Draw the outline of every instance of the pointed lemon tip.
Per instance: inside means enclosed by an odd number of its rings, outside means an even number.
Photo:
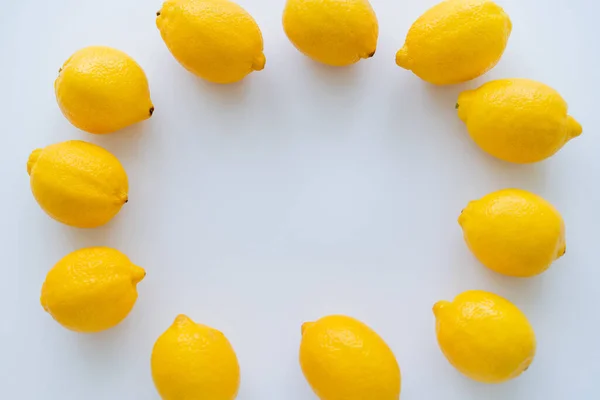
[[[361,55],[360,58],[365,59],[373,58],[376,53],[376,49],[371,50],[373,51],[369,51]]]
[[[566,254],[566,243],[563,243],[560,247],[557,253],[556,258],[557,260]]]
[[[127,192],[123,192],[118,195],[117,194],[116,200],[115,200],[118,205],[122,207],[124,205],[129,202],[128,195],[128,193]]]
[[[465,218],[465,210],[463,209],[457,219],[458,224],[461,226],[462,229],[466,216]]]
[[[34,166],[38,160],[40,155],[41,155],[42,149],[35,149],[30,155],[27,164],[27,171],[30,176],[31,172]]]
[[[139,283],[140,282],[144,279],[146,275],[146,271],[142,268],[138,266],[134,265],[132,267],[132,281],[134,285]]]
[[[259,71],[263,70],[266,64],[266,58],[264,54],[262,53],[257,57],[255,58],[252,64],[252,69],[255,71]]]
[[[408,54],[408,52],[406,46],[403,46],[396,54],[396,64],[400,67],[409,70],[411,70],[412,62]]]
[[[473,90],[467,90],[460,93],[457,100],[455,107],[457,111],[459,118],[464,122],[466,122],[472,98],[475,91]]]
[[[303,323],[301,327],[301,334],[304,335],[305,331],[316,324],[313,322],[305,322],[307,323]]]
[[[162,13],[162,9],[156,12],[156,18],[155,22],[158,29],[161,30],[163,23],[164,18],[161,18]]]
[[[45,298],[44,294],[42,292],[42,295],[40,297],[40,303],[45,312],[48,312],[48,307]]]
[[[432,309],[433,312],[436,318],[440,318],[439,317],[443,309],[447,308],[450,304],[448,301],[440,301],[436,303],[435,303]]]
[[[583,130],[581,124],[572,117],[573,116],[568,115],[567,117],[568,127],[568,138],[569,140],[573,138],[577,137],[581,135]]]
[[[174,322],[173,325],[177,327],[181,327],[185,326],[189,324],[193,324],[194,322],[187,316],[183,314],[181,314],[176,317]]]

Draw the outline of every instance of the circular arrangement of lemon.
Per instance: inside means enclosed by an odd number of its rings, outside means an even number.
[[[549,268],[554,261],[565,254],[566,248],[564,221],[558,211],[544,199],[527,191],[515,189],[507,189],[491,193],[476,201],[471,201],[461,213],[458,221],[463,230],[465,240],[468,246],[480,262],[492,270],[505,275],[520,277],[528,277],[540,274]]]
[[[512,29],[511,21],[502,8],[490,0],[446,0],[426,11],[410,28],[404,45],[395,56],[398,66],[411,71],[422,79],[433,84],[443,85],[461,83],[481,76],[497,64],[504,52]]]
[[[115,326],[125,319],[132,309],[138,297],[136,286],[146,275],[144,269],[133,264],[127,256],[117,250],[105,247],[83,248],[69,254],[59,261],[48,273],[41,292],[41,303],[45,311],[49,313],[58,323],[68,329],[83,333],[94,333],[109,329]]]
[[[236,354],[227,338],[219,331],[204,325],[197,324],[185,315],[179,315],[171,326],[157,340],[152,351],[151,362],[152,377],[159,393],[164,400],[199,400],[203,399],[218,400],[232,400],[236,398],[240,383],[240,370]]]
[[[500,383],[515,378],[528,369],[534,358],[536,350],[536,340],[534,331],[526,317],[516,306],[500,296],[484,291],[467,291],[457,296],[452,302],[444,301],[437,302],[433,308],[436,319],[436,330],[438,343],[444,355],[453,366],[463,374],[474,380],[485,383]]]
[[[388,400],[399,400],[401,386],[401,374],[396,358],[389,347],[379,335],[365,324],[351,317],[339,315],[325,316],[315,322],[310,322],[302,324],[302,338],[300,348],[300,364],[307,381],[321,400],[365,400],[369,399]]]
[[[567,114],[567,104],[555,90],[539,82],[526,79],[502,79],[489,82],[474,90],[468,90],[460,94],[456,105],[460,119],[465,122],[471,137],[483,150],[500,159],[515,163],[529,163],[541,161],[553,155],[571,139],[582,134],[582,127],[574,118]]]
[[[55,91],[57,100],[61,110],[66,118],[75,126],[90,133],[99,134],[111,133],[151,117],[154,111],[154,107],[151,100],[147,78],[141,67],[129,56],[123,52],[113,48],[102,46],[91,46],[75,52],[63,65],[55,82]]]
[[[570,140],[582,134],[582,126],[568,114],[567,102],[550,86],[528,79],[499,79],[460,93],[455,108],[474,142],[492,156],[513,163],[534,163],[552,156]],[[504,53],[513,25],[502,8],[491,0],[446,0],[429,9],[410,26],[404,45],[396,54],[396,63],[426,81],[438,85],[456,84],[479,77],[495,66]],[[434,306],[437,341],[446,359],[461,373],[478,382],[497,384],[516,378],[530,367],[536,352],[536,335],[525,315],[512,302],[492,293],[472,289],[459,295],[452,301],[438,301]],[[560,214],[546,199],[521,189],[503,189],[468,203],[458,218],[468,248],[481,263],[493,271],[513,277],[531,277],[545,272],[566,251],[565,224]],[[320,400],[399,400],[401,389],[401,371],[392,350],[376,332],[362,322],[348,316],[332,315],[302,325],[299,362],[306,380]],[[237,82],[266,65],[260,26],[244,8],[229,0],[166,0],[156,15],[156,24],[168,49],[184,68],[210,82],[225,84]],[[108,223],[128,200],[128,176],[116,156],[96,145],[74,139],[32,151],[27,164],[32,193],[42,209],[55,220],[77,228],[94,228]],[[137,284],[147,275],[144,269],[133,264],[125,254],[106,246],[80,249],[65,256],[48,272],[41,293],[42,308],[67,329],[85,334],[113,328],[127,317],[138,299]],[[112,47],[90,46],[75,52],[63,65],[55,82],[56,99],[63,114],[74,126],[94,134],[111,133],[151,117],[154,109],[145,72],[130,56]],[[240,387],[240,366],[235,352],[224,333],[180,315],[157,340],[151,354],[151,374],[158,392],[163,400],[235,400]],[[285,34],[298,50],[315,61],[332,66],[347,66],[375,55],[379,33],[378,19],[368,0],[286,0],[282,21]]]
[[[233,83],[241,80],[250,73],[264,69],[266,59],[263,53],[263,39],[260,29],[252,17],[240,5],[228,0],[167,0],[157,14],[156,24],[166,45],[175,58],[187,69],[196,75],[214,83]]]
[[[283,16],[283,25],[286,35],[298,50],[316,61],[333,66],[345,66],[358,62],[359,60],[372,57],[376,51],[379,29],[376,15],[368,0],[287,0]]]
[[[120,210],[123,205],[128,202],[128,177],[119,160],[113,155],[99,146],[86,142],[73,140],[48,146],[42,149],[37,149],[32,152],[27,163],[27,170],[30,176],[31,189],[35,198],[43,210],[55,220],[74,227],[85,228],[94,228],[108,223]]]

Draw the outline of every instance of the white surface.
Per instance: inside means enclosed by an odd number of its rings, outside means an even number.
[[[239,400],[315,400],[296,362],[302,322],[333,313],[348,313],[372,325],[393,348],[403,371],[403,400],[586,400],[599,398],[600,350],[598,343],[600,316],[598,311],[600,192],[600,149],[598,109],[597,4],[587,1],[500,1],[513,20],[514,30],[502,61],[492,72],[468,84],[442,88],[433,87],[395,66],[394,57],[412,21],[437,0],[372,1],[382,29],[376,56],[348,69],[329,69],[300,56],[284,35],[280,21],[284,0],[239,0],[260,24],[265,39],[266,69],[233,86],[214,86],[198,80],[177,64],[164,45],[154,22],[159,0],[23,0],[4,2],[0,16],[2,145],[1,150],[1,249],[0,398],[24,400],[158,400],[150,375],[149,359],[153,343],[179,312],[224,331],[237,351],[243,372]],[[499,77],[530,77],[552,85],[567,99],[571,112],[583,125],[584,133],[551,159],[535,165],[519,166],[496,161],[482,153],[469,139],[453,108],[458,92]],[[449,299],[465,289],[486,289],[507,297],[523,309],[536,329],[539,343],[536,361],[523,377],[501,386],[485,386],[465,379],[448,364],[437,347],[431,305],[439,299]],[[487,271],[473,259],[463,242],[456,218],[467,201],[504,187],[520,187],[543,195],[563,213],[568,231],[568,252],[544,276],[528,280],[508,279]],[[118,155],[130,176],[130,201],[112,224],[97,230],[75,230],[47,218],[31,196],[25,164],[32,149],[68,139],[81,139],[100,144]],[[40,287],[49,268],[70,251],[91,245],[108,245],[122,250],[149,273],[139,287],[140,299],[128,319],[114,330],[91,336],[74,334],[57,325],[39,306]],[[116,134],[100,137],[76,130],[61,114],[54,99],[53,82],[63,61],[79,48],[94,44],[110,45],[128,52],[147,70],[156,111],[151,120]]]

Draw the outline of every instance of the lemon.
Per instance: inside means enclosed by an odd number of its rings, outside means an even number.
[[[544,199],[527,191],[515,189],[505,189],[488,194],[479,200],[470,202],[462,212],[458,220],[463,230],[464,237],[468,246],[480,262],[492,270],[505,275],[520,277],[530,277],[541,273],[548,269],[553,262],[564,254],[566,249],[564,221],[558,211]]]
[[[105,247],[94,247],[81,249],[71,253],[59,261],[49,272],[43,285],[41,295],[41,303],[44,309],[59,323],[66,328],[75,331],[85,333],[92,333],[106,330],[119,324],[131,311],[138,297],[136,286],[145,276],[145,270],[131,263],[127,256],[117,250]]]
[[[154,107],[151,100],[147,78],[141,67],[129,56],[123,52],[113,48],[101,46],[92,46],[77,51],[64,63],[55,82],[55,92],[60,109],[68,120],[76,127],[90,133],[99,134],[111,133],[141,121],[149,118],[154,112]]]
[[[485,151],[493,156],[506,161],[517,163],[529,163],[541,161],[553,155],[571,139],[582,134],[582,127],[574,118],[567,114],[567,104],[557,91],[542,83],[526,79],[502,79],[489,82],[474,90],[468,90],[461,93],[457,102],[458,116],[466,125],[472,139]]]
[[[357,62],[361,59],[370,58],[375,54],[379,31],[377,17],[370,3],[366,0],[288,0],[285,7],[283,17],[283,27],[289,39],[298,50],[307,56],[319,62],[333,66],[346,66]]]
[[[412,25],[407,35],[404,46],[396,54],[396,63],[401,67],[411,71],[425,81],[439,85],[454,84],[470,80],[484,74],[498,63],[505,49],[512,27],[510,19],[500,6],[489,0],[446,0],[429,9]]]
[[[263,51],[263,38],[259,27],[249,13],[236,3],[228,0],[167,0],[157,14],[156,24],[167,47],[180,64],[194,74],[211,82],[225,84],[239,81],[252,72],[263,70],[266,61]]]
[[[339,315],[323,317],[316,322],[306,323],[302,325],[302,339],[300,349],[300,364],[307,381],[321,400],[399,400],[401,386],[401,376],[399,366],[393,353],[380,336],[365,324],[353,318]]]
[[[68,225],[83,228],[91,228],[103,225],[110,221],[128,200],[128,179],[125,171],[116,157],[101,147],[81,141],[68,141],[35,150],[31,153],[27,165],[33,195],[43,210],[54,219]]]
[[[436,319],[437,340],[444,355],[453,366],[463,374],[470,378],[483,383],[500,383],[515,378],[528,369],[534,358],[536,350],[536,340],[534,331],[526,317],[517,307],[507,300],[495,294],[483,291],[466,291],[455,298],[453,302],[443,301],[437,302],[433,308]]]
[[[232,400],[236,398],[240,383],[240,371],[238,361],[235,353],[227,338],[219,331],[204,325],[194,323],[191,319],[184,315],[179,315],[170,328],[159,337],[154,346],[151,359],[152,376],[156,387],[163,400]]]

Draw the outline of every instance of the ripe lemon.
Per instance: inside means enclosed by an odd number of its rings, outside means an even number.
[[[515,189],[506,189],[491,193],[478,200],[470,202],[460,215],[458,221],[463,230],[465,241],[472,252],[480,262],[492,270],[505,275],[520,277],[529,277],[542,273],[550,267],[551,263],[563,255],[566,251],[565,228],[562,217],[554,207],[542,198],[527,191]]]
[[[453,366],[463,374],[470,378],[483,383],[500,383],[515,378],[528,369],[534,358],[536,349],[536,340],[534,331],[526,317],[517,307],[507,300],[497,295],[483,291],[467,291],[456,297],[453,302],[443,301],[437,302],[433,308],[436,319],[437,340],[444,355]]]
[[[35,150],[31,153],[27,165],[33,195],[43,210],[55,220],[74,227],[91,228],[105,224],[111,220],[128,200],[128,179],[125,171],[116,157],[101,147],[81,141],[68,141]]]
[[[141,67],[129,56],[123,52],[113,48],[101,46],[92,46],[80,50],[75,53],[64,63],[55,82],[55,92],[60,109],[68,120],[76,127],[90,133],[103,134],[114,132],[128,126],[149,118],[154,113],[154,107],[151,100],[147,78]]]
[[[151,359],[152,376],[156,387],[162,399],[167,400],[232,400],[236,398],[240,382],[240,371],[238,361],[235,353],[227,338],[220,332],[207,326],[195,323],[185,315],[179,315],[170,328],[159,337],[154,346]]]
[[[393,353],[380,336],[365,324],[351,317],[335,315],[325,317],[315,322],[303,324],[300,351],[300,364],[307,381],[321,400],[399,400],[401,387],[401,376],[399,366]]]
[[[263,39],[260,29],[254,19],[240,5],[228,0],[167,0],[157,15],[156,24],[167,47],[180,64],[194,74],[211,82],[225,84],[239,81],[252,72],[263,70],[266,61],[263,51]]]
[[[396,63],[401,67],[411,71],[425,81],[439,85],[454,84],[470,80],[484,74],[498,63],[505,49],[512,27],[510,19],[500,6],[489,0],[447,0],[436,5],[424,13],[410,28],[404,45],[396,54]]]
[[[361,59],[372,57],[376,51],[379,29],[376,15],[368,0],[287,0],[283,16],[283,27],[289,39],[298,50],[316,61],[333,66],[346,66],[357,62]]]
[[[119,324],[131,311],[138,297],[136,286],[146,275],[143,269],[135,265],[122,253],[114,249],[103,247],[95,247],[81,249],[71,253],[59,261],[49,272],[43,285],[41,295],[41,303],[44,309],[59,323],[66,328],[75,331],[85,333],[92,333],[106,330]]]
[[[526,79],[503,79],[489,82],[474,90],[468,90],[461,93],[457,102],[458,116],[466,125],[472,139],[485,151],[493,156],[506,161],[517,163],[527,163],[538,162],[551,156],[559,150],[571,139],[582,134],[582,127],[574,118],[567,114],[567,104],[557,91],[541,83]]]

